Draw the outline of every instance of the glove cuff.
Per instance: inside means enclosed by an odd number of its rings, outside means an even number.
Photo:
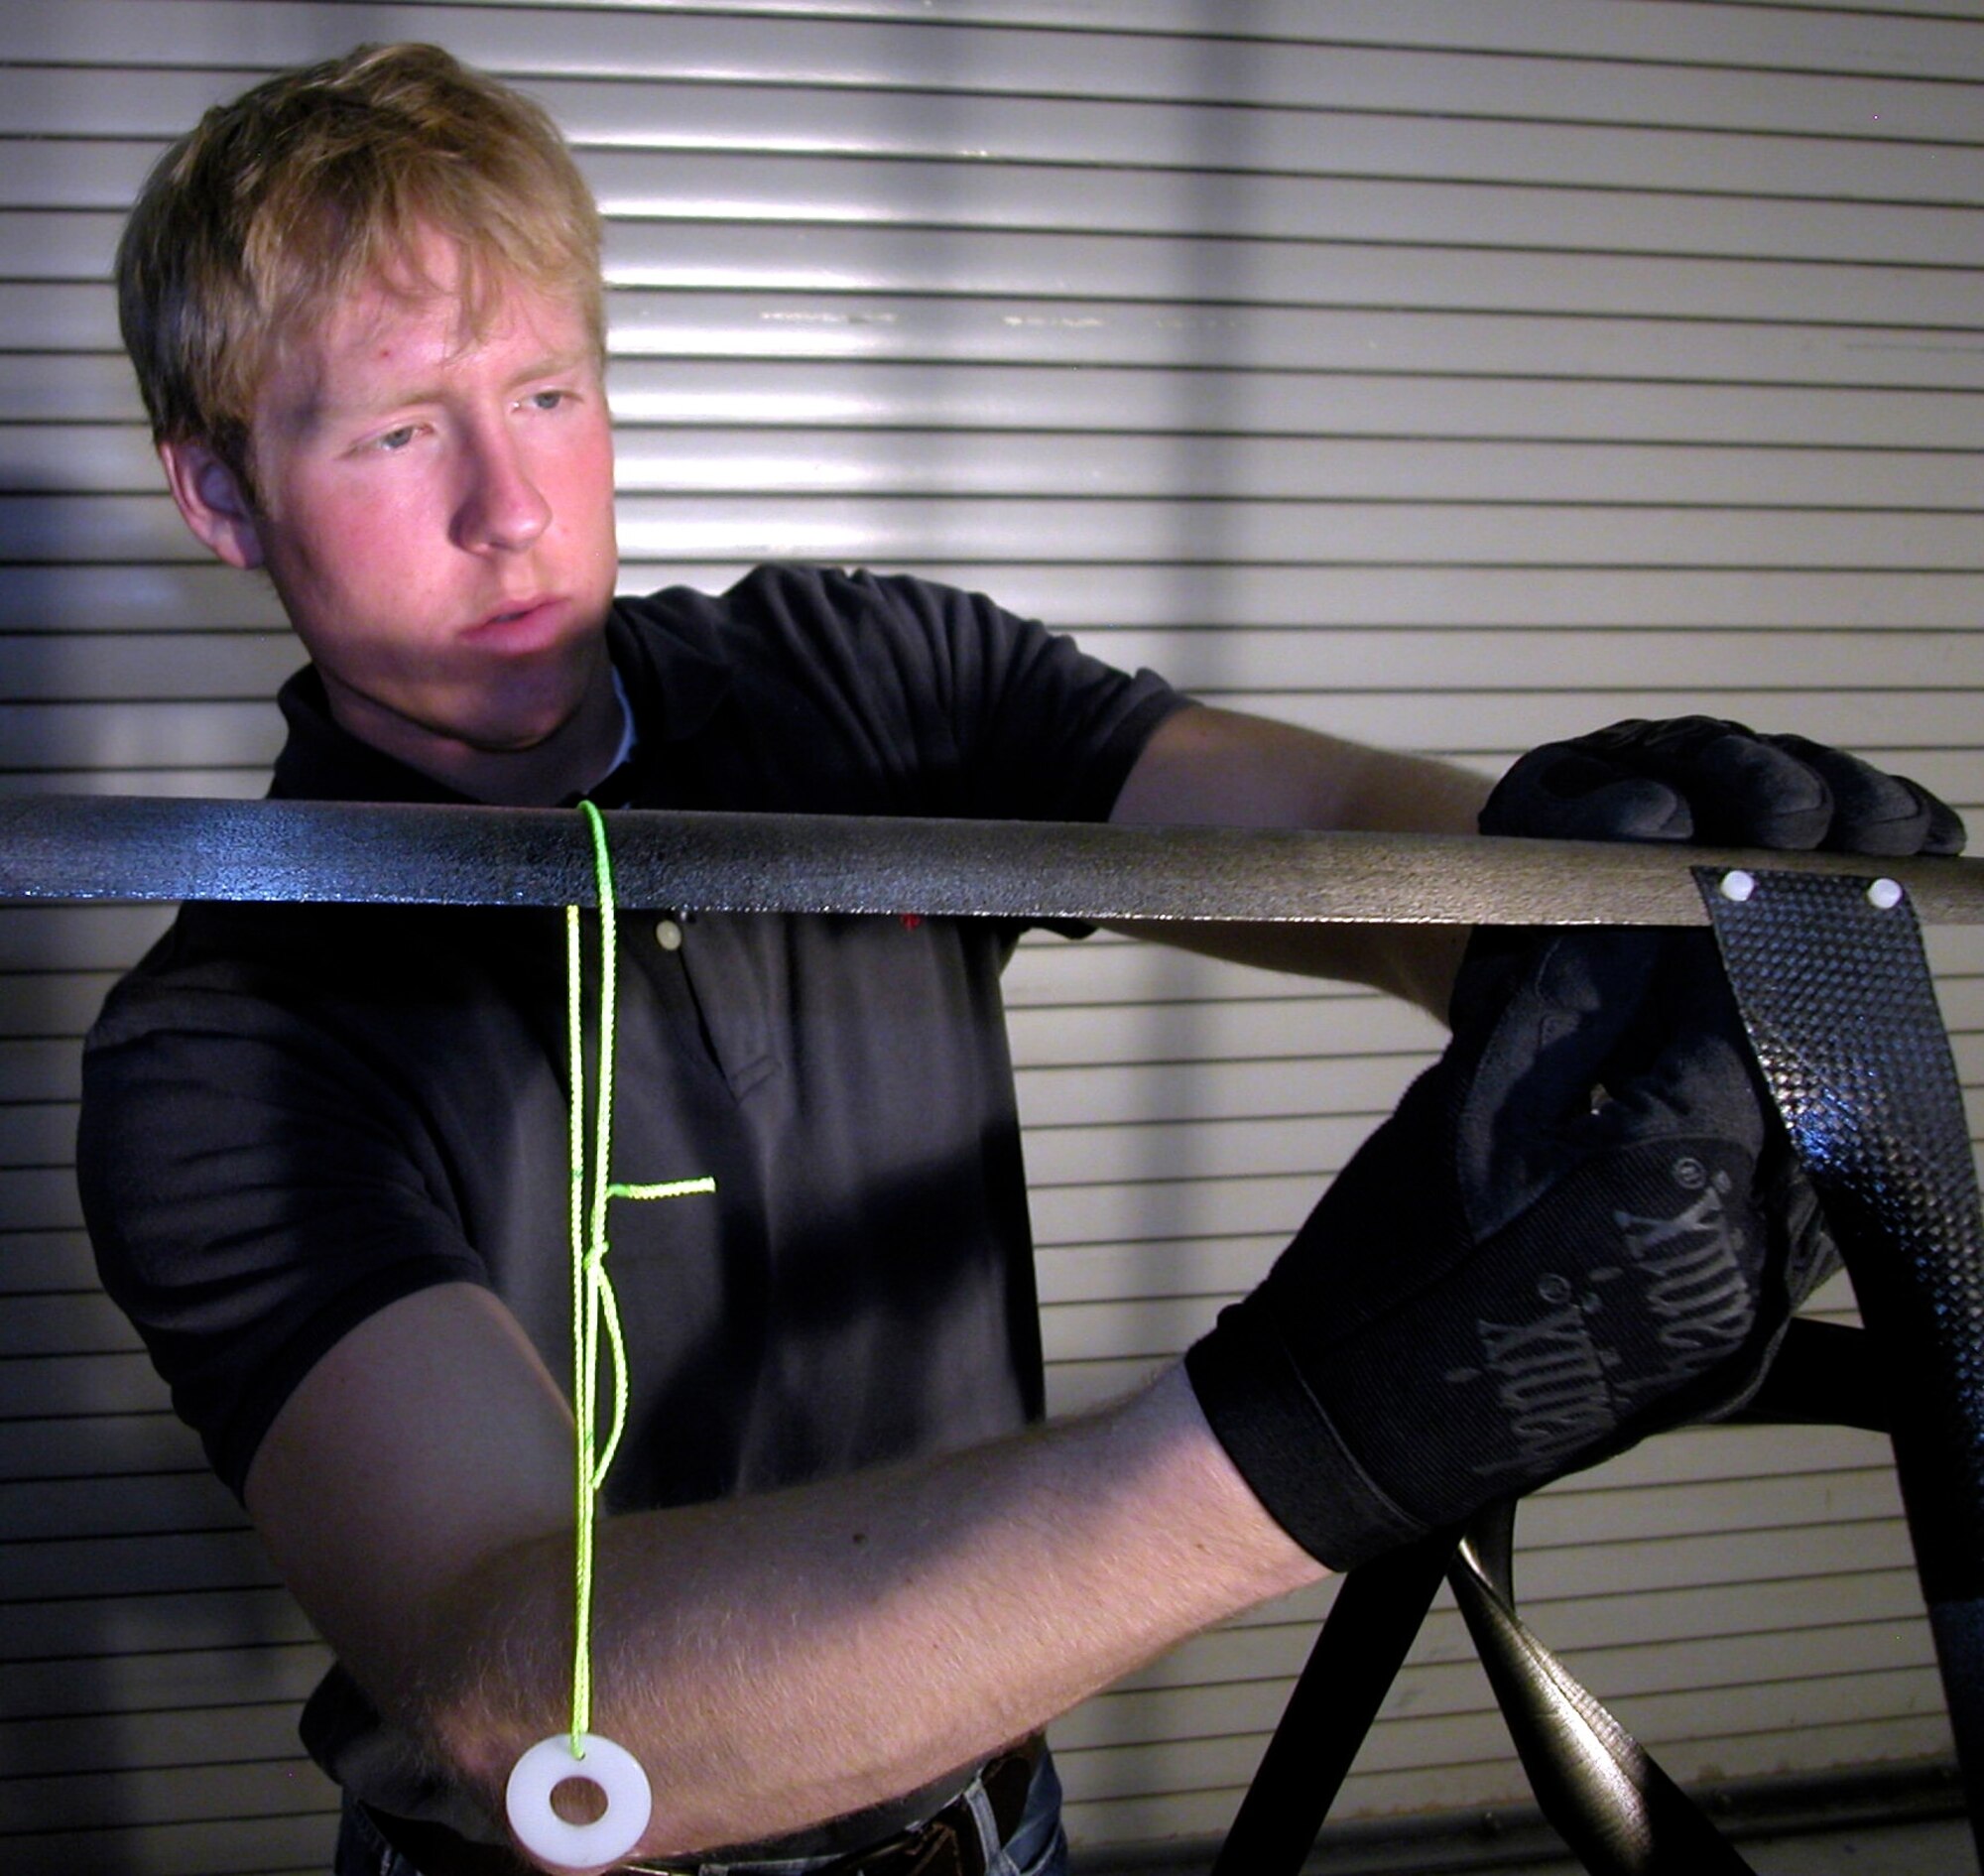
[[[1185,1352],[1186,1375],[1213,1434],[1264,1508],[1300,1546],[1332,1569],[1345,1570],[1426,1534],[1427,1527],[1405,1512],[1372,1480],[1346,1446],[1328,1415],[1304,1383],[1286,1346],[1254,1297],[1224,1309],[1213,1329]]]

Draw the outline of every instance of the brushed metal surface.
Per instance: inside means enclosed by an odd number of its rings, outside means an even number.
[[[682,910],[805,913],[911,913],[1034,920],[1704,925],[1691,869],[1706,866],[1895,878],[1927,922],[1984,923],[1984,862],[1427,835],[1140,828],[1088,824],[625,811],[607,814],[619,896],[626,904]],[[579,817],[562,810],[46,796],[0,801],[0,900],[211,900],[516,905],[591,903],[590,850]]]

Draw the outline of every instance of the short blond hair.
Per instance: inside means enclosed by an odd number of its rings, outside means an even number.
[[[604,359],[599,210],[555,123],[540,105],[430,45],[362,46],[340,59],[280,74],[207,113],[155,167],[125,227],[115,262],[121,327],[157,440],[206,442],[247,482],[253,403],[286,336],[310,329],[328,308],[370,281],[415,290],[436,285],[418,274],[418,241],[433,230],[459,254],[456,282],[469,329],[481,331],[511,278],[576,303]]]

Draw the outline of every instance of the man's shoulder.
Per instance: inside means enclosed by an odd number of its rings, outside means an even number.
[[[825,684],[858,695],[878,687],[893,695],[907,688],[948,695],[961,684],[967,690],[983,676],[1019,669],[1060,639],[1036,621],[1008,610],[985,594],[912,574],[795,563],[760,564],[718,595],[675,587],[615,605],[624,630],[643,650],[637,655],[667,681],[718,672],[726,684],[768,683],[775,690],[794,682],[809,693]]]
[[[615,599],[614,612],[623,628],[700,655],[721,657],[727,648],[791,628],[918,629],[961,608],[998,611],[986,597],[913,574],[796,562],[775,562],[758,564],[720,593],[680,585]]]
[[[756,568],[719,596],[668,589],[625,607],[630,687],[643,739],[659,743],[708,730],[698,747],[726,802],[851,813],[972,814],[1004,818],[1101,818],[1154,725],[1181,699],[1149,673],[1132,677],[1081,651],[1073,640],[971,590],[903,574],[776,563]]]
[[[912,692],[939,691],[958,665],[957,646],[1002,635],[1001,616],[989,600],[914,576],[792,563],[758,565],[720,593],[680,586],[616,599],[609,628],[612,655],[628,685],[641,730],[675,738],[706,728],[726,696],[748,713],[832,693],[845,706],[865,708],[877,690],[896,698],[906,684]]]

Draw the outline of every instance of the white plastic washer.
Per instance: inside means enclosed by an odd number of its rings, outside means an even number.
[[[1732,869],[1723,875],[1718,888],[1722,896],[1733,902],[1740,903],[1747,902],[1754,894],[1757,883],[1753,874],[1741,869]]]
[[[1876,909],[1884,911],[1893,909],[1900,904],[1905,895],[1904,888],[1895,880],[1883,877],[1875,879],[1867,888],[1867,898]]]
[[[580,1757],[573,1754],[571,1734],[563,1732],[541,1741],[521,1755],[506,1786],[505,1806],[511,1827],[522,1846],[543,1861],[568,1869],[596,1868],[623,1862],[638,1844],[652,1816],[652,1792],[644,1769],[631,1753],[607,1738],[588,1732],[579,1735]],[[571,1823],[557,1815],[551,1798],[558,1786],[575,1778],[595,1785],[606,1800],[604,1812],[590,1823]]]

